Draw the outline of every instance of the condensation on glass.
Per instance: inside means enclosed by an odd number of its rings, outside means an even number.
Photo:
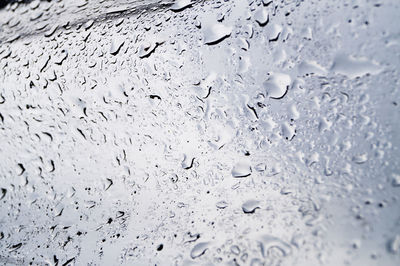
[[[278,0],[143,1],[123,0],[35,1],[9,1],[0,10],[0,265],[400,265],[400,136],[399,115],[400,93],[400,4],[398,0],[377,1],[328,0],[324,1]]]

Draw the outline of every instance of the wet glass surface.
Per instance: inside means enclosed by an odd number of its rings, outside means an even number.
[[[400,82],[400,2],[396,0],[351,1],[347,0],[305,1],[298,0],[154,1],[111,0],[8,1],[0,10],[0,265],[400,265],[400,259],[400,128],[399,124]]]

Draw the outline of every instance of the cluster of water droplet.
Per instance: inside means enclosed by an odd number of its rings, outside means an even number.
[[[372,1],[356,5],[349,1],[316,2],[295,0],[273,1],[264,0],[156,1],[34,1],[26,4],[16,2],[1,10],[0,51],[0,188],[0,262],[8,264],[56,264],[196,265],[203,263],[238,265],[340,265],[395,264],[399,262],[400,231],[399,227],[398,192],[400,188],[398,103],[400,39],[398,29],[388,26],[400,6],[395,0],[382,4]]]

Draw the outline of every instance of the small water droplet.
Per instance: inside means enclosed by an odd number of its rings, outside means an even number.
[[[368,154],[366,153],[362,153],[364,154],[360,154],[356,155],[352,158],[353,162],[358,163],[356,164],[361,164],[365,163],[368,159]]]
[[[282,240],[276,237],[268,235],[265,235],[260,238],[260,242],[261,252],[264,258],[265,258],[269,257],[272,249],[276,249],[280,251],[281,255],[284,257],[290,255],[292,251],[291,245]]]
[[[192,5],[192,1],[190,0],[176,0],[173,5],[172,4],[170,8],[171,10],[176,12],[181,11],[188,7]]]
[[[391,239],[389,240],[388,245],[388,250],[390,253],[397,254],[399,252],[400,248],[400,235],[396,235]]]
[[[110,52],[112,55],[116,55],[119,51],[123,45],[125,41],[123,38],[114,38],[111,43],[110,48]]]
[[[192,259],[194,259],[203,255],[207,250],[209,248],[210,242],[203,242],[196,244],[191,251],[190,255]]]

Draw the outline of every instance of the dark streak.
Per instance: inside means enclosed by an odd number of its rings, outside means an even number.
[[[106,178],[108,182],[109,180],[110,183],[105,190],[108,190],[113,184],[113,183],[112,179],[108,178]]]
[[[63,264],[62,265],[62,266],[66,266],[73,261],[75,261],[75,257],[72,258],[68,260]]]
[[[252,110],[255,115],[258,120],[259,118],[255,108],[248,105],[246,106],[251,110]]]
[[[208,98],[211,92],[212,87],[209,87],[209,89],[207,95],[204,97],[202,98],[204,99]]]
[[[192,158],[191,163],[189,166],[184,168],[186,170],[187,170],[193,167],[194,159],[196,158]]]
[[[24,173],[26,169],[24,168],[23,164],[19,163],[18,164],[18,165],[21,169],[21,173],[18,175],[20,176]]]
[[[280,97],[272,97],[270,96],[271,99],[277,99],[278,100],[284,98],[287,93],[289,89],[289,85],[288,87],[287,85],[285,93]]]
[[[77,128],[77,130],[84,138],[86,141],[86,136],[84,134],[81,129]]]

